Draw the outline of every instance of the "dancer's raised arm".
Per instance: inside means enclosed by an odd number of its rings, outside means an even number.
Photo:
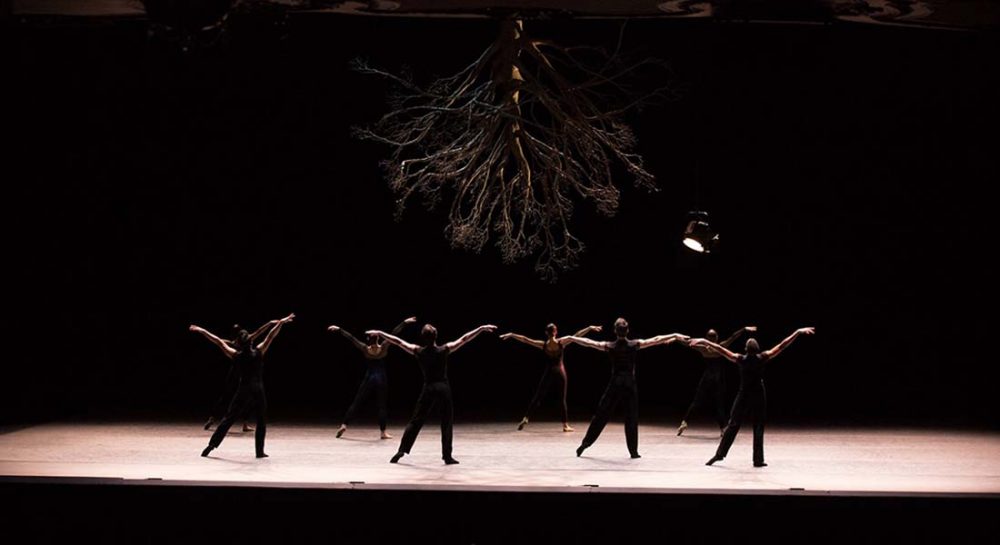
[[[717,344],[723,347],[727,348],[740,337],[743,333],[748,332],[756,332],[757,328],[756,326],[745,326],[735,332],[728,338]]]
[[[544,341],[529,338],[523,335],[518,334],[510,332],[500,335],[499,339],[504,340],[513,339],[517,341],[539,349],[542,349],[544,346]]]
[[[639,349],[643,349],[660,345],[669,344],[679,340],[682,341],[688,341],[690,337],[679,333],[670,334],[662,335],[647,339],[641,339],[637,340]]]
[[[394,335],[378,330],[371,330],[366,331],[366,335],[376,335],[382,338],[388,342],[399,347],[410,354],[414,354],[420,348],[417,344],[410,343]]]
[[[447,343],[443,346],[451,352],[456,350],[472,340],[481,333],[486,332],[495,332],[497,328],[496,326],[487,324],[470,331],[453,341]]]
[[[801,328],[795,331],[776,346],[763,352],[762,355],[768,358],[772,358],[778,355],[786,348],[800,335],[811,335],[815,333],[815,328],[811,327],[804,327],[806,328]]]
[[[358,349],[363,352],[367,352],[367,345],[360,341],[347,331],[335,325],[328,326],[328,331],[334,332],[338,332],[346,338]]]
[[[603,341],[597,341],[583,337],[575,336],[570,336],[568,337],[563,337],[570,343],[575,343],[585,347],[602,351],[607,351],[608,347],[608,343]]]
[[[267,352],[271,344],[278,334],[284,324],[292,321],[295,317],[294,312],[284,318],[280,319],[276,325],[270,330],[265,338],[256,348],[263,354]]]
[[[200,333],[211,342],[220,348],[228,357],[231,358],[238,352],[230,346],[226,341],[215,335],[203,328],[193,324],[189,326],[189,331]]]
[[[603,330],[602,326],[596,325],[592,325],[584,328],[578,331],[571,336],[574,337],[584,337],[588,335],[592,332],[600,332]],[[563,346],[569,345],[568,344],[573,341],[569,340],[570,335],[565,337],[562,337],[556,340]]]
[[[415,323],[417,320],[416,316],[407,318],[390,331],[392,335],[397,335],[408,325]]]
[[[700,338],[698,339],[694,339],[690,341],[689,346],[694,347],[704,347],[716,353],[732,362],[736,362],[739,358],[737,354],[718,344],[707,340],[707,339]]]

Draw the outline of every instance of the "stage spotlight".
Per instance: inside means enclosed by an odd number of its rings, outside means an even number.
[[[684,233],[683,244],[691,250],[701,253],[710,253],[719,240],[719,236],[712,231],[708,221],[708,212],[698,211],[693,211],[689,213],[689,220]]]

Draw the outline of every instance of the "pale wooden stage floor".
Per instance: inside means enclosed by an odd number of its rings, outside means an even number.
[[[253,433],[232,433],[208,459],[199,456],[210,435],[196,423],[151,423],[45,424],[0,434],[0,477],[56,477],[122,479],[126,482],[149,479],[210,485],[225,483],[254,486],[358,487],[403,489],[610,491],[811,494],[1000,494],[1000,433],[951,430],[811,428],[768,428],[765,444],[768,468],[751,467],[751,430],[743,429],[727,459],[709,468],[703,464],[714,452],[719,436],[709,428],[690,427],[683,437],[676,437],[674,428],[647,425],[640,428],[640,460],[629,460],[621,424],[610,423],[597,443],[579,459],[574,454],[587,424],[575,423],[576,432],[562,434],[560,424],[539,422],[518,433],[514,424],[462,424],[455,427],[454,455],[462,464],[444,467],[440,458],[440,436],[436,425],[425,426],[410,455],[395,466],[387,462],[396,450],[402,429],[390,429],[395,438],[382,441],[373,427],[352,427],[341,440],[334,437],[336,426],[299,425],[276,422],[268,425],[267,460],[254,459]]]

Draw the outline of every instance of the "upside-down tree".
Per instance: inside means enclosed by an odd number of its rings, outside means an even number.
[[[555,280],[558,273],[576,266],[584,245],[571,231],[571,218],[577,201],[590,201],[599,213],[612,216],[619,205],[618,176],[628,176],[638,186],[654,190],[654,180],[635,151],[636,137],[622,119],[627,111],[665,93],[661,85],[641,93],[629,88],[630,76],[647,68],[663,69],[663,63],[649,58],[626,62],[620,54],[620,46],[610,53],[597,47],[568,47],[530,37],[520,19],[502,20],[498,37],[476,60],[456,74],[421,86],[411,77],[397,75],[358,60],[354,67],[361,72],[386,77],[395,84],[389,99],[390,111],[369,127],[355,129],[358,137],[391,145],[392,153],[382,166],[397,199],[397,220],[413,197],[420,197],[431,208],[447,201],[448,221],[445,233],[453,247],[479,251],[493,236],[505,263],[536,255],[536,269],[544,279]]]

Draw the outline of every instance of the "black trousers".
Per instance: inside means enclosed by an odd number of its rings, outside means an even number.
[[[563,423],[568,422],[567,393],[567,376],[563,365],[553,365],[546,368],[543,374],[533,397],[524,415],[526,417],[539,406],[543,398],[554,380],[557,384],[561,397],[561,411]]]
[[[581,446],[588,448],[597,440],[607,423],[616,406],[621,402],[626,403],[625,424],[625,434],[627,447],[630,455],[638,455],[638,398],[636,381],[634,375],[614,375],[609,383],[601,399],[583,440]]]
[[[352,403],[347,410],[343,420],[344,425],[349,424],[354,418],[361,407],[368,398],[374,393],[377,405],[378,415],[378,421],[380,430],[385,431],[387,423],[387,397],[388,393],[387,380],[387,375],[383,372],[366,372],[355,397]]]
[[[722,370],[712,369],[705,369],[697,386],[694,398],[681,420],[688,421],[693,412],[711,402],[714,406],[716,420],[720,429],[724,429],[728,422],[729,406],[727,402],[727,392],[725,375]]]
[[[742,387],[737,395],[733,405],[729,421],[725,429],[716,454],[717,457],[724,458],[730,449],[743,422],[748,419],[753,424],[753,463],[759,464],[764,462],[764,453],[763,444],[766,415],[766,391],[762,385],[747,389]]]
[[[256,418],[255,443],[256,454],[259,456],[264,454],[264,445],[266,433],[266,420],[267,404],[263,385],[241,385],[234,396],[227,412],[210,439],[209,445],[215,448],[219,447],[234,422],[238,419],[246,419],[250,414],[254,414]]]
[[[451,389],[448,382],[425,383],[417,401],[414,413],[404,432],[399,449],[400,452],[409,454],[418,434],[423,426],[427,417],[435,406],[440,406],[440,416],[442,451],[442,458],[450,458],[452,454],[453,414],[453,405]]]

